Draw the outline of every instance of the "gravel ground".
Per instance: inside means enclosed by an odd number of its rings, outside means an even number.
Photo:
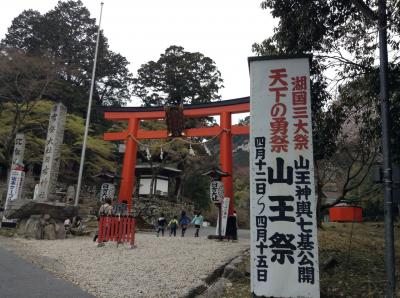
[[[221,265],[225,263],[248,247],[248,240],[244,240],[237,243],[219,242],[202,237],[198,238],[188,237],[157,237],[153,234],[137,233],[136,238],[137,248],[131,250],[126,246],[116,247],[116,243],[106,243],[105,247],[97,248],[90,238],[85,237],[63,240],[48,241],[28,240],[20,238],[8,238],[0,237],[0,246],[6,248],[49,271],[76,284],[83,289],[99,297],[180,297],[193,287],[201,283],[203,278]]]

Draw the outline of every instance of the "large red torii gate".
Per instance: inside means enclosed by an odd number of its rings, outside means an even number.
[[[187,137],[193,137],[220,136],[220,159],[221,169],[231,175],[222,179],[225,189],[225,197],[230,197],[229,215],[232,215],[234,208],[232,169],[232,135],[249,135],[249,126],[232,125],[232,114],[245,113],[250,111],[250,97],[241,98],[208,103],[184,105],[183,113],[185,117],[193,118],[213,116],[220,116],[220,126],[205,127],[186,129],[185,133]],[[127,201],[130,209],[132,202],[132,196],[135,183],[135,174],[137,147],[135,140],[152,139],[168,139],[167,130],[156,130],[152,131],[140,129],[140,120],[146,120],[165,119],[165,114],[164,107],[106,107],[104,115],[105,119],[113,121],[128,121],[128,126],[127,130],[120,132],[110,132],[104,134],[104,140],[109,141],[125,141],[125,149],[118,202]]]

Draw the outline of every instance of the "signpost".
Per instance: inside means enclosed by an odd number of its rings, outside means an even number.
[[[210,187],[210,198],[213,203],[219,208],[217,228],[218,238],[221,242],[223,238],[222,229],[222,206],[225,202],[224,197],[224,185],[220,178],[224,177],[228,177],[229,175],[228,173],[224,172],[218,168],[215,167],[202,174],[203,175],[210,176],[211,180]],[[229,206],[229,197],[228,199],[228,204],[226,208],[227,209],[226,216],[228,216]],[[225,225],[226,227],[226,222]]]
[[[115,188],[114,184],[110,183],[104,183],[101,185],[100,194],[100,201],[105,203],[106,199],[110,199],[113,200],[115,193]]]
[[[220,212],[218,215],[218,221],[216,230],[216,234],[219,236],[224,237],[226,234],[226,230],[228,217],[229,207],[230,198],[226,197],[225,197],[220,205]],[[219,228],[220,226],[221,228],[221,229]],[[222,213],[222,217],[221,215]]]
[[[222,231],[223,224],[222,221],[222,205],[224,201],[224,186],[222,182],[217,180],[212,180],[210,184],[210,196],[211,200],[218,208],[218,219],[216,231],[219,240],[222,240],[222,237],[225,235],[225,231]],[[226,221],[225,223],[225,228],[226,226]]]
[[[222,182],[213,180],[210,184],[210,196],[212,203],[221,203],[224,198],[224,186]]]
[[[249,58],[251,90],[250,113],[251,117],[250,150],[250,189],[251,211],[251,290],[255,296],[294,297],[319,297],[318,241],[317,236],[312,135],[309,63],[310,57],[306,56],[294,57],[255,57]]]

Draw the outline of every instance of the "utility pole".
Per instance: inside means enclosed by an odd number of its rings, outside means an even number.
[[[102,12],[104,3],[101,1],[101,8],[98,29],[96,43],[93,68],[92,73],[91,83],[87,113],[86,120],[82,150],[78,177],[77,188],[74,206],[77,207],[79,199],[82,179],[84,162],[85,160],[85,156],[87,141],[90,119],[92,101],[95,79],[95,75],[97,59],[100,34],[100,28],[102,16]]]
[[[393,209],[392,184],[392,162],[391,158],[390,117],[390,105],[388,93],[388,64],[387,41],[387,0],[378,0],[378,15],[373,11],[361,0],[352,0],[353,4],[362,11],[366,17],[373,21],[378,21],[379,40],[380,72],[380,97],[381,113],[383,153],[383,173],[384,195],[384,213],[385,249],[386,292],[386,297],[389,298],[395,297],[395,265],[394,242]]]
[[[384,194],[384,207],[385,251],[385,266],[387,282],[386,287],[386,297],[390,298],[395,297],[395,266],[394,243],[393,209],[392,184],[392,167],[391,152],[390,148],[391,144],[390,131],[390,106],[388,92],[388,64],[387,41],[387,13],[386,0],[378,0],[378,18],[379,40],[380,64],[380,97],[381,111],[382,131],[383,153],[383,172]]]

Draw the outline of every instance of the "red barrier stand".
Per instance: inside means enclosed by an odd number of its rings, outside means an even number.
[[[106,219],[106,223],[107,222],[105,226],[106,226],[106,240],[108,241],[110,240],[111,230],[111,222],[112,218],[107,217]]]
[[[98,243],[102,243],[104,238],[103,237],[103,232],[102,232],[103,230],[104,218],[101,217],[99,221],[98,236]]]
[[[98,242],[99,246],[104,246],[103,242],[108,241],[113,241],[117,242],[117,246],[122,243],[129,243],[132,249],[134,248],[135,232],[135,219],[131,216],[101,216],[99,222],[98,238]]]

